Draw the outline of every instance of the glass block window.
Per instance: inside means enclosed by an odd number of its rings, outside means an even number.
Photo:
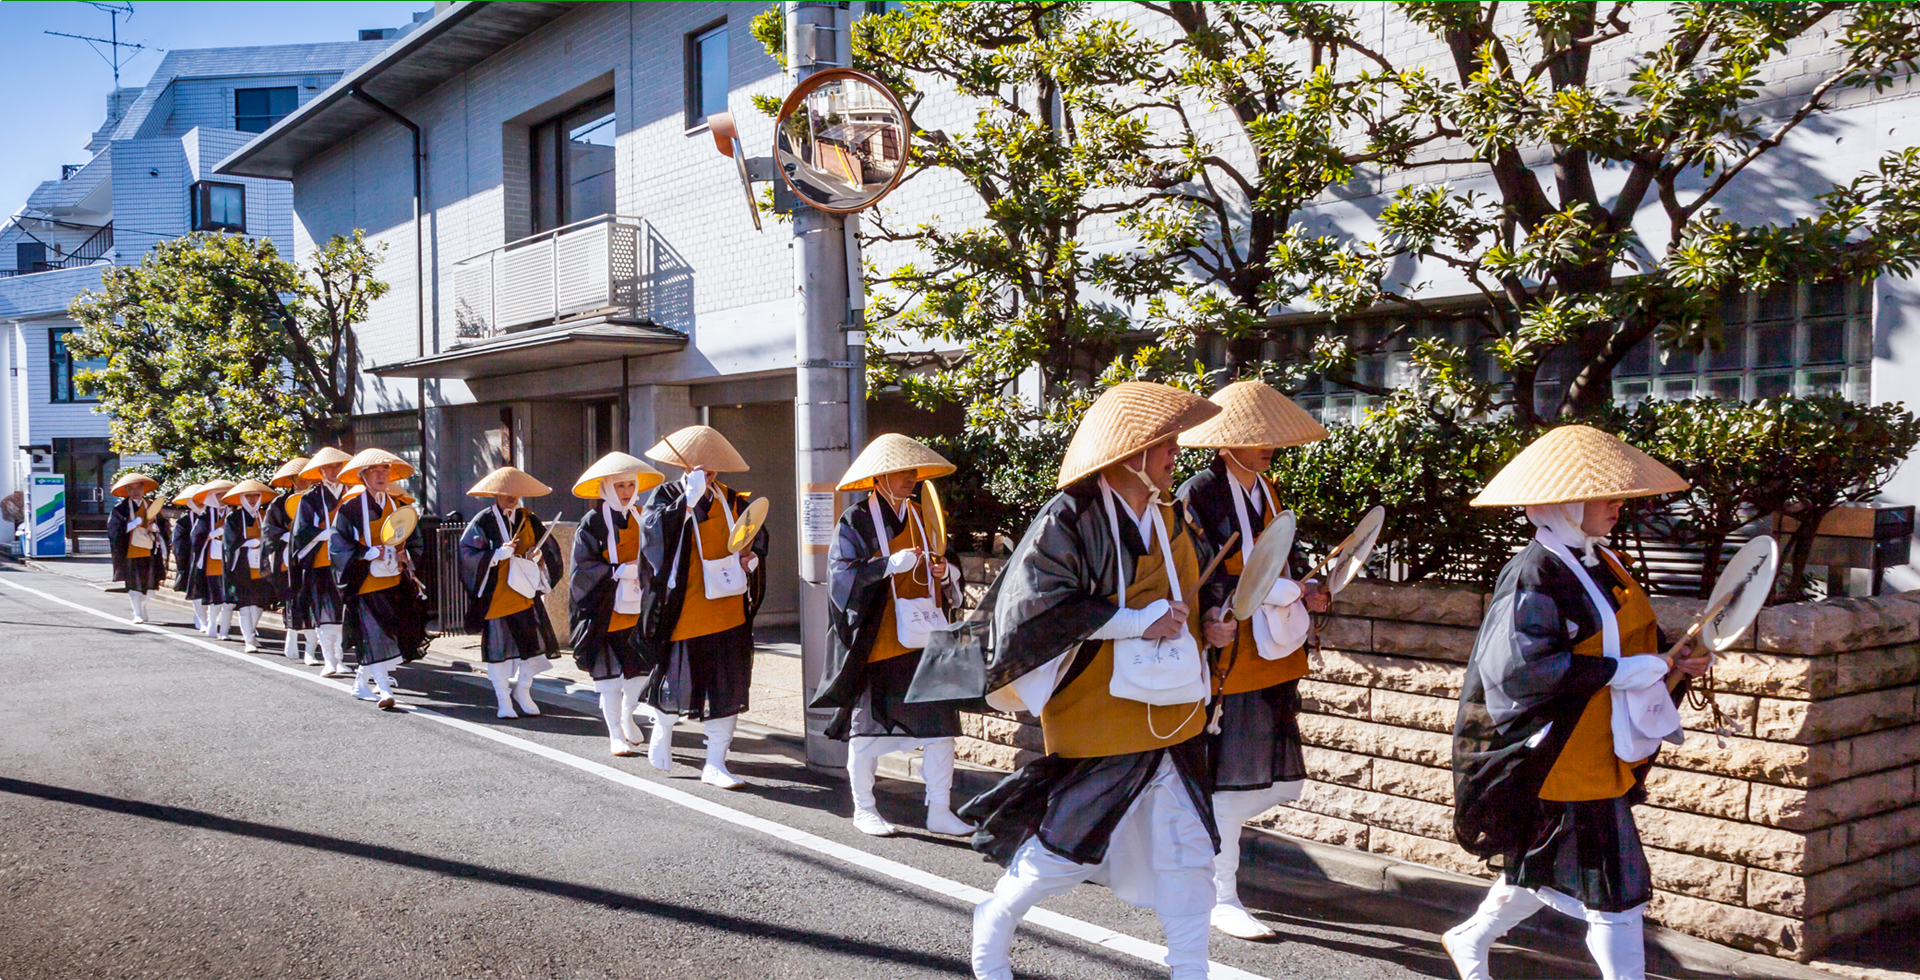
[[[1837,394],[1862,403],[1868,399],[1872,352],[1872,284],[1843,281],[1799,281],[1728,297],[1722,305],[1723,345],[1698,355],[1660,349],[1652,339],[1635,348],[1614,375],[1615,401],[1631,405],[1647,398],[1670,400],[1699,396],[1728,400],[1750,400],[1787,395]]]

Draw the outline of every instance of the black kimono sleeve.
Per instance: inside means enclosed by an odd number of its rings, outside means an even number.
[[[992,646],[987,667],[987,691],[995,691],[1077,647],[1114,615],[1118,607],[1111,597],[1117,590],[1115,551],[1096,485],[1089,479],[1067,489],[1046,504],[1029,527],[995,585]]]
[[[123,497],[118,499],[110,511],[106,529],[111,557],[112,577],[114,581],[126,581],[132,504],[132,499]]]

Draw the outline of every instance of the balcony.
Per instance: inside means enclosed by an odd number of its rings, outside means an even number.
[[[470,380],[680,350],[688,341],[684,334],[658,326],[651,317],[660,291],[651,285],[664,276],[670,288],[686,276],[669,251],[652,245],[652,231],[644,219],[607,214],[512,242],[453,264],[451,270],[457,343],[445,352],[371,369],[379,376]]]

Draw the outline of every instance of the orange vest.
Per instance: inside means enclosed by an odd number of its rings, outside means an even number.
[[[1305,645],[1284,657],[1269,660],[1259,655],[1250,619],[1238,621],[1234,640],[1216,653],[1215,687],[1217,695],[1229,695],[1264,689],[1305,676],[1308,667]],[[1278,494],[1262,497],[1266,505],[1259,514],[1249,514],[1249,523],[1262,532],[1274,519]],[[1243,570],[1243,547],[1250,549],[1253,542],[1237,541],[1222,564],[1228,574],[1239,575]],[[1226,478],[1229,493],[1242,493],[1230,473]],[[1268,482],[1262,474],[1255,477],[1262,483]]]
[[[141,526],[141,518],[144,512],[144,507],[137,504],[129,503],[131,517],[127,529],[130,536],[134,528]],[[128,558],[133,559],[149,557],[152,553],[152,549],[134,546],[129,539],[128,550]]]
[[[259,540],[261,536],[260,522],[256,519],[250,521],[243,511],[242,521],[246,532],[246,540]],[[259,568],[248,566],[248,570],[250,579],[259,579],[263,577],[263,573]]]
[[[1102,641],[1087,668],[1048,700],[1040,712],[1046,752],[1066,758],[1092,758],[1128,754],[1176,745],[1200,734],[1208,721],[1204,703],[1156,706],[1112,696],[1109,692],[1113,671],[1113,641]],[[1137,558],[1125,604],[1136,609],[1160,598],[1171,599],[1166,564],[1155,541],[1147,555]],[[1189,532],[1184,528],[1169,541],[1185,598],[1193,596],[1198,586],[1199,566]],[[1203,617],[1192,613],[1187,626],[1199,641]],[[1171,508],[1163,503],[1161,517],[1171,526],[1173,519]]]
[[[638,514],[630,514],[625,527],[618,530],[615,545],[616,565],[636,561],[639,554],[639,531],[640,519]],[[620,613],[616,611],[611,614],[608,626],[609,633],[632,628],[637,625],[639,618],[637,614]]]
[[[377,514],[369,507],[368,542],[366,547],[372,547],[381,543],[385,519],[396,510],[393,499],[390,494]],[[363,595],[394,587],[401,581],[402,575],[386,576],[376,576],[369,574],[363,582],[357,593]],[[357,507],[363,506],[359,501],[343,501],[342,506],[350,505]],[[361,495],[365,495],[369,491],[361,490]]]
[[[685,591],[680,613],[669,640],[678,641],[719,633],[746,623],[746,597],[742,595],[710,599],[705,596],[702,559],[733,558],[726,550],[730,531],[725,507],[722,502],[727,489],[716,481],[711,483],[711,495],[706,512],[697,523],[698,549],[690,541],[685,544],[687,566],[683,578]]]
[[[534,599],[524,596],[507,586],[505,582],[507,563],[502,562],[492,567],[495,580],[494,591],[484,618],[493,619],[504,617],[531,608]],[[529,557],[537,541],[532,530],[531,521],[523,518],[514,532],[512,542],[519,557]],[[516,510],[516,517],[524,514],[524,507]]]
[[[204,572],[209,577],[222,575],[224,571],[224,562],[222,558],[216,558],[211,555],[211,542],[217,538],[223,539],[224,533],[224,520],[209,516],[209,541],[208,556],[205,561]]]
[[[1611,725],[1612,704],[1611,689],[1605,686],[1591,697],[1538,793],[1542,801],[1577,801],[1611,799],[1625,795],[1634,785],[1633,768],[1646,760],[1631,762],[1620,760],[1615,753]],[[1602,553],[1614,583],[1595,583],[1610,588],[1619,611],[1600,610],[1601,615],[1615,614],[1619,630],[1622,656],[1658,653],[1658,629],[1654,612],[1646,595],[1623,567]],[[1575,646],[1573,653],[1578,656],[1604,657],[1603,633],[1597,632]]]
[[[876,639],[867,657],[867,663],[876,663],[913,652],[899,643],[893,598],[920,598],[939,594],[930,588],[931,575],[927,562],[923,560],[911,571],[891,576],[893,589],[883,601],[883,610],[877,629]],[[890,552],[915,547],[926,548],[927,542],[919,538],[917,503],[909,501],[905,527],[889,541]]]

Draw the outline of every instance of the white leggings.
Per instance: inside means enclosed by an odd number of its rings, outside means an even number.
[[[1243,907],[1237,892],[1237,871],[1240,859],[1240,841],[1242,829],[1247,821],[1274,807],[1300,799],[1303,781],[1280,782],[1265,789],[1215,792],[1212,796],[1215,819],[1221,842],[1220,850],[1212,862],[1216,904]]]
[[[630,744],[644,744],[645,738],[633,718],[647,684],[648,676],[631,678],[615,678],[593,681],[610,738],[619,738]]]
[[[1491,889],[1474,916],[1448,933],[1456,955],[1467,961],[1461,964],[1466,980],[1490,980],[1486,954],[1495,940],[1544,907],[1587,923],[1586,943],[1605,980],[1645,980],[1644,904],[1618,913],[1589,910],[1581,902],[1551,888],[1525,889],[1509,884],[1504,875]]]

